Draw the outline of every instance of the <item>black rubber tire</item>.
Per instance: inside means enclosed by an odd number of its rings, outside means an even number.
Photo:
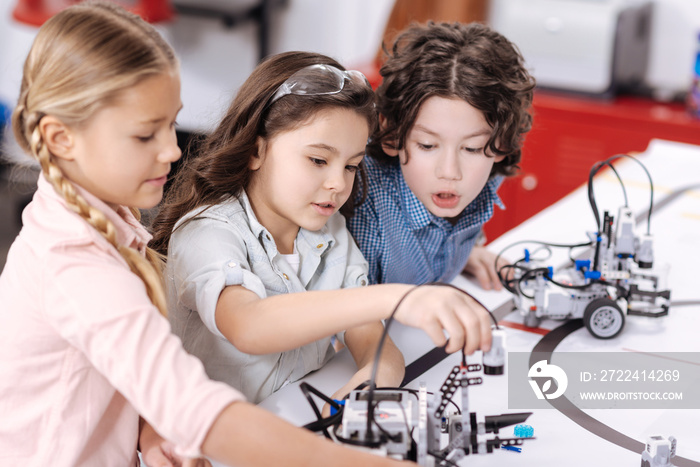
[[[610,339],[615,337],[621,332],[624,327],[625,321],[625,316],[618,305],[614,300],[604,297],[595,299],[589,303],[584,312],[583,321],[589,332],[595,337],[601,339]]]

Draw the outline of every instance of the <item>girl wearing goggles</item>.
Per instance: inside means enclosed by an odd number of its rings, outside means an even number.
[[[241,88],[219,127],[206,139],[201,154],[182,168],[155,222],[154,247],[168,256],[167,285],[173,330],[183,338],[186,349],[202,359],[210,377],[227,382],[256,403],[285,385],[324,365],[334,353],[331,335],[346,343],[359,371],[332,396],[338,400],[370,377],[374,354],[383,331],[382,322],[411,287],[400,284],[367,287],[367,264],[345,226],[344,218],[337,211],[352,211],[353,192],[360,181],[367,137],[375,127],[374,95],[361,73],[344,70],[336,61],[322,55],[292,51],[272,57],[257,67]],[[394,317],[405,324],[423,328],[438,345],[445,345],[444,329],[451,335],[447,351],[489,349],[491,337],[487,313],[470,298],[450,288],[433,286],[416,289],[399,306]],[[377,386],[397,386],[404,375],[403,356],[391,342],[382,351]]]

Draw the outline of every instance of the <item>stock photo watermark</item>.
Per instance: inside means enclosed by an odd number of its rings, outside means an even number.
[[[700,409],[700,391],[696,390],[700,382],[700,353],[670,353],[624,352],[568,352],[546,353],[508,352],[508,409],[530,409],[553,408],[564,399],[583,409]]]

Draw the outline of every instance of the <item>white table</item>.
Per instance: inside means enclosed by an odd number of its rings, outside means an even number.
[[[655,140],[639,158],[651,173],[654,182],[656,210],[652,218],[656,263],[670,263],[668,284],[672,292],[672,301],[700,301],[700,290],[697,271],[700,258],[700,147]],[[641,465],[640,452],[632,452],[595,434],[554,409],[536,409],[526,423],[534,426],[536,439],[525,443],[521,453],[502,451],[487,455],[469,455],[459,464],[472,466],[509,464],[515,466],[565,465],[575,467],[626,465]],[[700,305],[671,307],[669,316],[657,319],[629,316],[621,334],[610,341],[593,338],[584,327],[568,335],[556,348],[556,352],[700,352]],[[688,460],[674,463],[678,465],[700,465],[700,410],[626,410],[583,410],[594,419],[639,443],[645,443],[649,434],[674,435],[678,440],[677,456]],[[585,232],[597,230],[589,205],[585,187],[581,187],[559,202],[494,241],[489,247],[495,252],[519,240],[536,240],[563,243],[585,242]],[[522,411],[508,409],[507,376],[484,376],[484,385],[470,387],[471,410],[480,416]],[[316,419],[296,383],[285,387],[262,402],[261,406],[297,425],[302,425]],[[354,363],[345,349],[339,353],[327,366],[303,379],[330,396],[355,372]],[[536,330],[517,329],[522,320],[517,311],[498,318],[506,325],[508,351],[530,352],[542,337],[543,330],[559,327],[562,321],[544,320]],[[646,176],[634,161],[622,161],[617,167],[625,183],[630,205],[636,214],[648,208],[649,191]],[[403,353],[407,364],[433,348],[431,341],[420,331],[393,323],[390,334]],[[615,215],[623,200],[619,182],[609,170],[595,178],[595,193],[601,212],[607,208]],[[453,283],[475,295],[490,309],[507,309],[513,297],[507,292],[486,292],[461,276]],[[459,362],[459,355],[452,355],[420,376],[419,380],[427,382],[428,390],[438,390],[451,368]],[[554,264],[563,264],[567,252],[562,250],[553,260]],[[523,251],[516,248],[508,257],[515,260]],[[512,436],[512,428],[503,428],[500,436]],[[673,196],[673,202],[663,203],[666,196]],[[417,379],[407,387],[418,388]]]

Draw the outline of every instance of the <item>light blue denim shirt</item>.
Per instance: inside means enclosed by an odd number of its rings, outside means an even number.
[[[215,309],[221,291],[227,286],[241,285],[263,298],[279,294],[303,292],[307,290],[329,290],[368,285],[367,264],[345,226],[345,219],[337,212],[322,229],[316,232],[300,229],[296,239],[300,260],[298,276],[278,251],[272,235],[257,221],[246,194],[207,208],[199,208],[187,214],[176,225],[169,244],[166,280],[170,319],[173,331],[182,338],[185,349],[202,360],[209,376],[213,379],[225,382],[244,393],[248,400],[257,403],[289,382],[294,381],[319,368],[334,355],[330,337],[287,352],[262,355],[250,355],[240,352],[219,331],[215,322]]]

